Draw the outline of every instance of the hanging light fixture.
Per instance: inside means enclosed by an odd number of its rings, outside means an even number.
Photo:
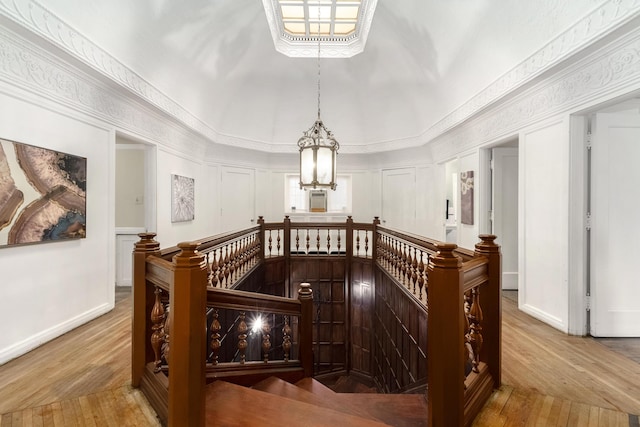
[[[298,145],[300,154],[300,188],[325,188],[336,189],[336,158],[339,147],[339,143],[334,137],[331,131],[327,129],[324,125],[320,115],[320,58],[321,54],[320,45],[320,21],[321,13],[319,0],[318,5],[318,31],[317,86],[317,119],[313,125],[308,129],[298,141]]]

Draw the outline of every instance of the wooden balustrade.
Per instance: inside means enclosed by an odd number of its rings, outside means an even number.
[[[376,334],[377,340],[402,340],[413,345],[405,363],[410,382],[402,386],[403,379],[390,389],[410,389],[412,384],[428,380],[429,425],[469,425],[494,388],[500,385],[500,253],[494,236],[483,235],[473,252],[448,244],[381,227],[377,217],[372,224],[356,224],[350,216],[345,223],[292,223],[288,217],[281,223],[266,223],[261,216],[256,227],[160,250],[153,233],[143,233],[134,250],[134,305],[132,347],[132,385],[141,387],[162,419],[172,425],[203,425],[204,385],[207,378],[249,377],[241,370],[250,369],[253,375],[312,375],[314,363],[312,329],[315,308],[310,284],[301,283],[295,299],[238,291],[235,286],[258,273],[266,276],[265,265],[284,273],[281,280],[287,290],[290,283],[300,283],[290,276],[294,263],[299,268],[304,259],[343,261],[346,301],[351,305],[350,289],[358,292],[358,298],[373,298],[371,303],[359,299],[357,309],[347,307],[351,316],[367,316],[362,310],[373,306],[373,300],[386,297],[389,313],[378,319],[373,327],[386,328],[385,318],[390,316],[400,322],[385,334]],[[365,341],[359,338],[360,358],[370,354]],[[357,333],[375,333],[366,322],[358,326]],[[266,322],[254,330],[252,320],[261,315]],[[405,337],[395,335],[402,332],[415,323],[417,329]],[[405,316],[412,303],[420,316]],[[359,361],[359,371],[369,364]],[[378,341],[379,349],[388,345]],[[381,288],[376,290],[376,279]]]

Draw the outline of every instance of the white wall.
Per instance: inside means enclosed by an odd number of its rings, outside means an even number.
[[[5,362],[113,308],[114,300],[114,212],[113,208],[114,178],[114,134],[104,127],[85,117],[70,112],[62,107],[19,92],[3,83],[0,87],[0,127],[3,138],[81,156],[87,157],[87,210],[86,239],[0,248],[0,267],[2,285],[0,303],[0,324],[4,325],[0,337],[0,364]],[[7,93],[16,94],[20,99]]]
[[[564,331],[568,331],[568,291],[569,187],[569,121],[567,115],[524,130],[520,134],[520,175],[519,192],[520,196],[519,253],[519,269],[520,274],[519,293],[519,305],[522,310]]]
[[[217,175],[217,168],[206,164],[202,161],[160,146],[157,157],[157,239],[162,247],[173,246],[180,242],[194,240],[216,234],[216,224],[215,220],[220,215],[214,211],[217,204],[218,182],[214,175]],[[171,223],[171,174],[193,178],[195,182],[194,206],[195,212],[193,221]]]

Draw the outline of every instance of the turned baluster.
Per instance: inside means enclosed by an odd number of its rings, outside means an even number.
[[[271,257],[272,253],[272,245],[273,241],[272,236],[272,230],[269,230],[268,247],[269,257]]]
[[[307,229],[306,232],[306,250],[307,254],[309,253],[310,245],[310,240],[309,229]]]
[[[288,363],[290,356],[290,350],[292,345],[291,342],[291,334],[292,330],[289,324],[289,316],[284,315],[284,326],[282,331],[283,333],[283,343],[284,361]]]
[[[263,359],[266,364],[269,359],[269,352],[271,348],[270,333],[271,329],[269,323],[266,319],[263,319],[262,332],[262,345]]]
[[[166,306],[165,319],[163,330],[164,334],[163,340],[164,342],[162,348],[162,357],[165,361],[166,364],[169,364],[170,346],[170,337],[171,333],[170,329],[171,319],[172,315],[170,306]]]
[[[218,279],[219,279],[220,287],[223,288],[224,282],[226,264],[228,261],[228,257],[224,255],[223,254],[223,250],[221,247],[220,261]],[[228,248],[225,247],[227,255],[228,255]]]
[[[277,250],[277,255],[280,255],[281,242],[280,231],[278,228],[277,233],[277,240],[276,238],[277,244],[276,248]]]
[[[337,247],[338,253],[340,253],[341,245],[341,239],[340,230],[338,230],[337,241]]]
[[[413,247],[413,254],[411,266],[412,272],[412,279],[414,290],[414,294],[417,290],[418,278],[418,269],[417,252],[417,248]],[[418,296],[421,296],[421,291],[420,289],[420,295]]]
[[[207,274],[207,284],[210,285],[211,281],[212,272],[211,265],[211,258],[210,253],[206,253],[205,255],[204,253],[206,266]]]
[[[423,260],[423,256],[424,252],[420,249],[420,260],[417,267],[418,271],[418,280],[419,294],[419,298],[422,299],[424,284],[425,286],[425,266]]]
[[[219,316],[218,309],[213,309],[213,319],[210,326],[211,332],[211,342],[210,346],[212,351],[212,363],[216,366],[218,363],[218,358],[219,350],[221,346],[220,338],[221,338],[220,332],[222,327],[218,319]]]
[[[327,229],[327,254],[329,254],[331,253],[330,250],[331,245],[330,244],[331,239],[330,236],[330,229]]]
[[[360,230],[356,230],[356,256],[359,256],[360,242]]]
[[[237,263],[238,267],[237,266],[238,275],[241,276],[246,270],[245,271],[246,253],[246,237],[242,237],[240,241],[239,240],[238,257]]]
[[[229,246],[228,244],[225,248],[225,267],[224,272],[225,284],[225,288],[228,288],[230,284],[229,281],[230,269],[232,261],[229,252]]]
[[[400,247],[399,249],[400,243],[396,240],[394,240],[393,257],[394,274],[395,274],[397,278],[399,276],[400,268]]]
[[[227,285],[228,288],[235,280],[235,274],[237,270],[237,241],[232,243],[231,244],[231,250],[229,266],[229,281]]]
[[[369,232],[367,231],[365,231],[365,258],[368,257],[369,243]]]
[[[407,251],[407,247],[406,243],[402,243],[401,248],[401,266],[402,282],[406,284],[409,289],[407,290],[411,291],[409,282],[407,279],[409,275],[407,270],[408,266]]]
[[[240,320],[237,327],[238,335],[238,349],[240,357],[240,363],[244,365],[246,357],[247,340],[246,342],[248,327],[245,320],[246,319],[245,312],[240,312]]]
[[[212,272],[211,279],[211,285],[215,288],[217,285],[218,281],[218,277],[219,271],[218,272],[219,265],[217,259],[217,249],[214,249],[212,256],[213,259],[211,268]]]
[[[299,229],[296,229],[296,236],[295,241],[296,241],[295,245],[296,249],[296,253],[299,252]]]
[[[382,263],[385,269],[387,270],[389,269],[388,248],[388,240],[387,236],[381,236],[381,245],[382,259]]]
[[[156,286],[154,291],[155,297],[155,301],[151,311],[151,320],[152,328],[151,343],[154,354],[154,372],[159,372],[161,363],[161,349],[164,342],[164,338],[163,323],[165,319],[165,311],[160,299],[161,290]]]
[[[472,298],[471,306],[469,310],[469,338],[471,346],[473,350],[474,359],[472,362],[474,372],[479,372],[480,352],[483,344],[482,327],[481,323],[483,319],[483,313],[480,305],[479,292],[478,287],[471,290]]]
[[[316,244],[317,252],[315,253],[319,254],[320,252],[320,245],[321,237],[320,239],[319,229],[317,229],[316,234]]]

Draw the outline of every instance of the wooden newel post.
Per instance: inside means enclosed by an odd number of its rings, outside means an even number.
[[[170,291],[170,306],[171,356],[169,360],[169,413],[168,422],[169,426],[205,426],[205,366],[206,344],[206,300],[207,270],[204,256],[196,250],[198,242],[178,243],[181,252],[173,257],[174,271],[174,278]]]
[[[502,287],[501,283],[502,275],[500,246],[495,243],[496,235],[480,235],[481,242],[477,243],[475,247],[475,255],[479,255],[486,256],[489,260],[488,272],[489,280],[488,286],[484,287],[481,294],[483,310],[483,348],[481,354],[481,359],[485,361],[489,366],[489,370],[494,380],[494,388],[501,386],[501,291]]]
[[[452,253],[458,245],[440,242],[437,246],[438,252],[432,257],[428,267],[428,289],[429,307],[427,331],[428,397],[428,411],[429,427],[449,426],[464,426],[464,365],[465,361],[464,338],[465,329],[463,299],[463,277],[461,269],[462,261]]]
[[[132,337],[132,387],[139,387],[146,364],[154,360],[150,339],[152,334],[150,320],[150,316],[154,301],[154,287],[146,285],[146,258],[151,255],[159,256],[159,243],[153,239],[157,233],[139,233],[140,241],[135,244],[133,252],[133,273],[132,282],[133,290]]]
[[[313,324],[313,292],[309,283],[301,283],[298,292],[298,298],[301,303],[300,336],[300,357],[305,377],[313,377],[313,348],[312,344]]]

